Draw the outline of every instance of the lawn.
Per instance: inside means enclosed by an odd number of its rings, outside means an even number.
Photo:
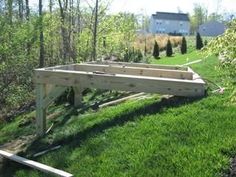
[[[204,78],[208,80],[208,96],[200,99],[195,99],[175,97],[168,99],[161,99],[159,95],[154,95],[150,98],[142,100],[132,100],[118,105],[96,110],[88,110],[82,113],[79,113],[71,107],[66,107],[62,105],[51,107],[49,111],[52,114],[58,112],[49,122],[49,126],[53,121],[55,125],[51,133],[32,144],[23,155],[32,158],[32,154],[57,145],[63,146],[55,151],[33,159],[43,163],[66,171],[78,176],[96,177],[113,176],[131,176],[135,177],[174,176],[184,177],[193,176],[199,177],[220,176],[227,174],[230,163],[230,158],[236,155],[236,140],[235,136],[236,132],[236,114],[235,107],[229,101],[230,90],[226,90],[223,94],[214,94],[210,91],[216,88],[213,83],[223,86],[225,85],[224,73],[218,71],[218,60],[213,56],[203,60],[203,62],[192,65],[192,68],[196,71]],[[21,135],[27,135],[32,128],[32,124],[18,127],[24,117],[31,119],[34,113],[30,112],[17,118],[11,123],[10,123],[0,130],[0,143],[4,142],[8,138],[12,139]],[[170,64],[180,64],[204,58],[197,52],[193,52],[185,55],[177,55],[171,58],[164,58],[160,60],[152,60],[153,63]],[[28,176],[34,177],[45,176],[45,174],[14,164],[10,164],[4,172],[9,176],[23,177]],[[16,134],[19,128],[20,133]],[[27,131],[20,131],[25,128]]]

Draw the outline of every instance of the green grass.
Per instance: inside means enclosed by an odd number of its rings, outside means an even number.
[[[199,51],[196,51],[183,55],[179,53],[178,53],[174,55],[172,56],[174,57],[162,57],[159,59],[154,59],[152,56],[151,61],[151,63],[157,64],[174,65],[180,65],[190,62],[201,59],[203,59],[203,57]]]
[[[66,108],[62,106],[52,107],[48,110],[52,113],[57,111],[61,113],[48,122],[55,123],[53,130],[50,134],[32,144],[25,153],[24,155],[29,156],[37,152],[59,144],[63,146],[60,149],[37,158],[35,160],[72,173],[76,176],[86,176],[90,177],[102,176],[135,176],[145,177],[160,176],[176,176],[183,177],[193,176],[198,177],[207,176],[221,176],[229,167],[230,158],[236,154],[236,118],[236,114],[235,107],[229,103],[229,99],[230,89],[221,95],[209,93],[207,97],[200,99],[192,99],[175,97],[169,100],[161,98],[157,95],[151,98],[140,101],[129,101],[115,106],[109,107],[95,111],[91,110],[79,114],[71,107]],[[218,62],[215,57],[210,57],[200,63],[192,65],[192,68],[204,77],[220,85],[224,86],[224,73],[218,71]],[[47,176],[42,173],[28,169],[21,169],[17,166],[13,165],[7,168],[4,174],[20,177],[30,176],[34,177]],[[186,59],[182,56],[176,56],[176,58],[157,60],[163,64],[184,64]],[[197,51],[186,55],[193,60],[201,58]],[[13,125],[18,123],[13,122],[6,126],[12,125],[14,129],[18,126]],[[207,86],[214,90],[212,83]]]

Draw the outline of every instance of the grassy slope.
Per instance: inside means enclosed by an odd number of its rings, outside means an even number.
[[[115,106],[102,109],[96,112],[89,111],[83,114],[78,115],[70,108],[57,107],[50,110],[51,112],[58,111],[62,114],[55,117],[56,125],[52,133],[34,144],[29,148],[27,153],[31,154],[45,148],[50,144],[59,144],[64,145],[59,150],[47,154],[35,160],[70,172],[77,176],[184,176],[218,176],[229,164],[230,155],[236,151],[236,140],[235,136],[236,116],[235,106],[228,104],[228,93],[221,95],[215,95],[211,94],[207,97],[199,100],[176,98],[169,101],[165,100],[160,100],[158,96],[141,101],[131,101]],[[215,68],[217,62],[215,57],[211,57],[201,63],[192,65],[193,69],[199,73],[204,77],[221,84],[223,83],[219,73]],[[175,63],[182,64],[186,61],[185,57],[196,59],[202,58],[196,52],[183,56],[164,60],[158,60],[158,64],[163,62],[166,64]],[[7,168],[17,176],[45,176],[45,174],[30,170],[21,170],[14,167],[16,171]],[[11,123],[5,129],[10,131]],[[3,134],[1,129],[0,134],[0,142]],[[13,122],[12,126],[19,123]]]

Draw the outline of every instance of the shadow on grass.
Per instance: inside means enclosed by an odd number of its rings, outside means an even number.
[[[32,155],[37,152],[53,147],[59,145],[64,145],[73,149],[74,148],[81,145],[81,143],[90,137],[98,134],[109,128],[111,128],[117,126],[121,126],[128,122],[137,120],[141,117],[147,115],[155,114],[157,113],[162,114],[165,110],[165,109],[182,106],[182,105],[191,103],[195,101],[202,99],[200,98],[190,98],[178,97],[174,96],[174,97],[167,98],[163,98],[160,100],[156,102],[130,112],[125,112],[122,114],[118,116],[116,116],[111,119],[95,124],[92,126],[74,135],[70,135],[54,142],[50,144],[42,138],[35,141],[30,145],[26,151],[26,152],[20,154],[26,157],[30,157],[32,160]],[[77,114],[76,109],[71,109],[58,125],[63,126],[64,123],[73,115]],[[12,170],[7,170],[6,174],[11,175],[9,176],[14,176],[16,170],[20,168],[22,169],[21,165],[17,166],[16,164],[13,164],[14,168],[14,171],[12,168],[8,168]]]
[[[97,134],[100,133],[109,128],[117,126],[121,126],[128,122],[137,120],[138,119],[142,116],[154,114],[159,113],[161,114],[164,110],[165,109],[172,107],[178,107],[185,104],[191,103],[200,99],[202,98],[188,98],[178,97],[174,96],[176,97],[164,98],[160,99],[162,100],[156,102],[152,104],[130,112],[125,112],[122,114],[111,119],[95,124],[92,126],[74,135],[70,135],[50,144],[50,145],[44,142],[40,141],[35,141],[28,150],[32,152],[33,151],[34,151],[43,147],[49,148],[58,145],[69,144],[72,146],[78,146],[89,137]],[[69,113],[65,116],[65,120],[58,124],[61,126],[70,118],[70,116],[74,114],[73,110],[70,115]]]

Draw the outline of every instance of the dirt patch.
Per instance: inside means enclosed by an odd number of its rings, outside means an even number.
[[[23,136],[15,140],[13,140],[5,144],[0,146],[0,150],[2,150],[13,153],[13,154],[17,154],[26,150],[29,145],[35,140],[36,136],[34,135],[31,135],[27,136]],[[8,160],[0,156],[0,177],[1,177],[1,174],[3,170],[5,162]]]

